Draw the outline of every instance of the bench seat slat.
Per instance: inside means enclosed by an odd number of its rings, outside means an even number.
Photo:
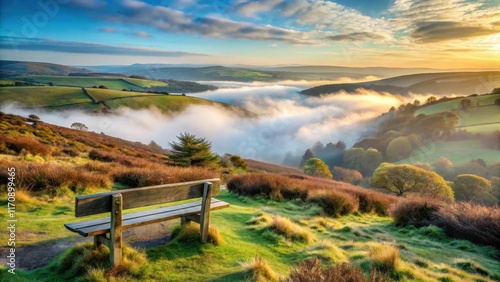
[[[123,229],[126,229],[134,227],[181,217],[187,215],[198,214],[201,210],[201,201],[188,203],[174,206],[126,214],[123,218]],[[64,224],[66,228],[71,231],[76,232],[85,237],[99,235],[109,233],[110,229],[110,217],[106,217],[104,218],[96,219],[87,221],[68,224]],[[215,210],[229,207],[228,203],[212,198],[211,205],[211,210]]]

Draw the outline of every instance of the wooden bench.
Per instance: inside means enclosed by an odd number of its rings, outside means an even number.
[[[94,244],[98,246],[104,244],[109,248],[111,265],[116,266],[122,263],[122,231],[126,229],[181,217],[181,225],[191,220],[200,223],[200,242],[205,243],[208,237],[209,215],[210,211],[229,207],[228,203],[212,198],[218,195],[220,190],[220,179],[215,179],[204,180],[119,190],[103,193],[75,197],[75,217],[79,217],[111,212],[110,216],[102,218],[73,223],[63,224],[68,230],[76,232],[85,237],[94,236]],[[202,200],[177,205],[124,214],[123,210],[202,197]]]

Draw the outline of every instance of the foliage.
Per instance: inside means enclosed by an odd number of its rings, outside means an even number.
[[[305,173],[312,176],[313,176],[330,179],[333,177],[327,166],[321,159],[315,158],[311,158],[306,161],[306,163],[303,168]]]
[[[300,168],[303,168],[305,165],[307,161],[308,160],[315,157],[314,156],[314,155],[311,149],[307,149],[302,157],[301,161],[299,165]]]
[[[237,155],[231,155],[230,158],[230,160],[232,164],[235,168],[238,168],[244,171],[245,171],[248,169],[248,165],[244,159]]]
[[[172,149],[172,154],[168,156],[174,165],[187,167],[190,166],[198,166],[212,168],[218,168],[218,158],[211,150],[211,143],[204,138],[197,138],[195,135],[187,133],[181,133],[181,135],[176,137],[179,139],[179,143],[173,142],[169,143]]]
[[[453,187],[455,194],[455,198],[458,200],[469,201],[473,201],[478,195],[489,192],[491,189],[491,183],[486,179],[482,177],[476,175],[470,174],[463,174],[457,176],[453,183]]]
[[[71,124],[71,128],[83,131],[88,131],[88,127],[84,124],[79,122],[76,122]]]
[[[349,214],[358,210],[359,204],[358,200],[355,195],[352,195],[344,192],[332,190],[320,190],[311,192],[308,197],[308,201],[315,203],[322,207],[324,212],[328,215],[338,217],[344,215]]]
[[[492,245],[500,248],[500,207],[487,207],[473,203],[459,202],[452,204],[447,203],[428,198],[408,198],[400,201],[389,210],[389,214],[395,219],[396,223],[403,225],[412,225],[418,227],[433,225],[442,228],[446,235],[450,237],[468,240],[479,244]]]
[[[361,268],[352,264],[344,263],[337,264],[336,266],[331,266],[327,268],[323,268],[319,260],[316,256],[314,259],[302,262],[296,268],[291,271],[289,278],[282,280],[284,282],[381,282],[389,280],[387,276],[383,274],[379,274],[374,271],[371,272],[369,278],[367,278]]]
[[[334,166],[331,170],[334,179],[352,184],[356,184],[356,185],[360,183],[363,177],[361,173],[360,172],[356,170],[348,169],[336,166]]]
[[[359,171],[363,170],[363,166],[362,162],[363,154],[365,153],[365,149],[361,148],[354,147],[348,150],[347,150],[343,158],[343,162],[345,167],[352,169],[358,170]]]
[[[361,173],[364,175],[372,175],[374,170],[383,162],[383,158],[382,154],[378,150],[373,148],[368,148],[363,154],[361,158],[361,165],[362,169]]]
[[[386,149],[386,156],[387,160],[394,162],[408,157],[412,151],[413,149],[410,140],[406,137],[401,136],[396,138],[389,142]]]
[[[422,195],[427,195],[447,201],[453,201],[453,191],[442,177],[435,173],[415,166],[403,164],[401,165],[395,165],[387,163],[382,163],[375,171],[371,180],[371,186],[378,188],[383,188],[401,196],[411,193],[416,193]]]

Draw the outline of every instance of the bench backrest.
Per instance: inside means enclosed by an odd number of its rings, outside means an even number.
[[[220,179],[209,179],[178,183],[127,189],[89,195],[77,196],[75,202],[75,217],[91,215],[108,212],[112,211],[112,195],[117,194],[122,194],[123,209],[128,209],[153,205],[190,199],[203,197],[204,183],[208,182],[212,183],[212,196],[218,195],[220,190]]]

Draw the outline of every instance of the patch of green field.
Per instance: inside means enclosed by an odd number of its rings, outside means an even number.
[[[217,226],[223,242],[219,245],[192,243],[188,244],[175,241],[146,250],[148,263],[141,265],[138,277],[128,277],[127,281],[251,281],[251,274],[243,265],[257,256],[262,257],[272,269],[282,277],[287,277],[291,269],[300,261],[318,256],[323,264],[330,265],[345,261],[358,265],[367,272],[371,265],[370,248],[386,244],[396,247],[399,251],[400,262],[394,274],[398,281],[494,281],[500,279],[500,266],[497,261],[499,251],[492,247],[478,246],[467,241],[448,239],[438,227],[426,227],[418,229],[412,227],[398,228],[390,218],[366,214],[344,216],[336,219],[325,217],[318,214],[319,208],[296,201],[275,202],[261,198],[249,198],[221,191],[220,199],[230,203],[230,208],[211,212],[211,223]],[[262,212],[271,215],[285,215],[313,234],[315,241],[308,244],[288,239],[265,228],[247,222]],[[46,222],[46,227],[51,231],[51,225],[61,225],[63,221],[70,220],[72,212],[71,203],[63,205],[57,204],[50,208],[51,214],[42,210],[32,211],[31,221],[39,221]],[[32,271],[17,270],[13,281],[63,281],[59,273],[53,272],[53,265],[59,264],[64,255],[53,261],[52,265]],[[4,267],[0,272],[0,276],[9,275]],[[482,270],[479,274],[476,269]]]
[[[52,76],[36,75],[27,76],[19,77],[21,79],[30,79],[35,81],[41,83],[47,84],[51,82],[55,85],[64,86],[74,86],[81,87],[90,88],[94,86],[99,87],[97,86],[103,85],[110,89],[120,90],[125,89],[142,90],[142,87],[136,85],[128,82],[120,78],[114,77],[89,77],[81,76],[83,77],[75,76]]]
[[[465,141],[441,142],[430,143],[431,145],[420,148],[412,157],[400,161],[397,163],[407,163],[412,164],[418,161],[423,163],[427,162],[431,164],[433,163],[442,156],[446,157],[448,159],[456,166],[472,160],[480,158],[484,160],[487,164],[491,164],[500,161],[500,151],[498,150],[488,149],[483,146],[479,140],[467,140]]]
[[[14,83],[18,80],[7,79],[4,78],[0,79],[0,85],[11,85],[16,84]]]
[[[150,97],[134,97],[123,99],[109,100],[105,102],[113,109],[121,107],[128,107],[134,109],[141,109],[148,108],[154,105],[159,109],[163,111],[168,112],[180,111],[185,109],[191,105],[213,105],[217,104],[211,101],[199,98],[187,96],[165,95],[153,95]]]
[[[93,96],[96,100],[104,100],[118,98],[123,97],[127,97],[141,95],[148,96],[157,96],[160,94],[154,94],[138,92],[124,91],[118,90],[91,88],[86,88],[89,94]]]
[[[461,110],[461,104],[460,104],[462,100],[467,99],[471,100],[473,106],[481,105],[479,106],[494,105],[495,100],[500,98],[500,94],[491,94],[489,95],[483,95],[475,97],[469,97],[459,98],[444,102],[437,103],[425,106],[419,109],[415,113],[415,115],[422,114],[428,115],[445,111],[456,110]],[[479,112],[483,109],[480,107],[477,112]],[[468,111],[475,111],[474,108]]]
[[[168,83],[160,81],[149,80],[132,78],[123,78],[124,81],[134,84],[143,88],[148,88],[156,86],[162,86],[160,87],[167,86],[168,86]]]
[[[24,106],[35,107],[43,107],[58,106],[79,103],[88,103],[93,101],[86,95],[81,88],[71,87],[32,86],[24,86],[22,87],[0,87],[0,103],[17,102]]]

